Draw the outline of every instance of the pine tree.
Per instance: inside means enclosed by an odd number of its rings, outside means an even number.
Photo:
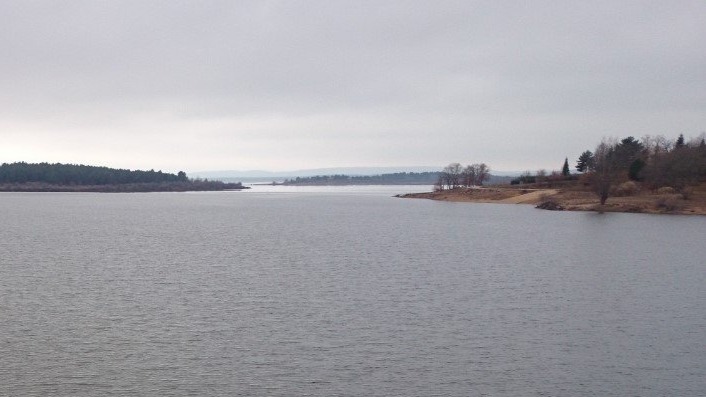
[[[566,158],[562,168],[562,174],[565,178],[566,177],[570,176],[570,170],[568,161],[568,157]]]
[[[581,154],[575,167],[579,172],[588,172],[593,170],[595,165],[595,161],[593,153],[589,149]]]

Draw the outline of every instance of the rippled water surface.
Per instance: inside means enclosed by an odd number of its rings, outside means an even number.
[[[706,394],[706,218],[696,217],[550,212],[519,205],[446,203],[392,198],[391,194],[409,191],[386,188],[311,189],[257,188],[247,192],[160,194],[0,194],[0,395],[94,396],[98,395],[439,396],[503,395],[522,396],[696,396]]]

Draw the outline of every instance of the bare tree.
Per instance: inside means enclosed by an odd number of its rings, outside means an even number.
[[[469,165],[464,168],[463,173],[463,184],[468,187],[472,187],[476,184],[477,176],[478,171],[475,165]]]
[[[542,183],[546,182],[547,178],[547,174],[548,174],[546,169],[540,169],[536,171],[535,178],[535,182],[539,184]]]
[[[488,166],[484,163],[477,164],[478,168],[477,177],[477,182],[476,184],[480,186],[483,185],[483,182],[489,179],[490,175],[490,167]]]
[[[463,186],[464,185],[469,187],[474,186],[481,186],[483,182],[489,179],[490,173],[490,168],[484,163],[477,163],[466,166],[463,170],[462,175]]]
[[[619,168],[615,153],[616,144],[614,141],[604,138],[600,144],[596,148],[594,152],[595,170],[593,174],[592,183],[594,192],[599,196],[601,205],[605,204],[610,194],[611,188],[616,181]]]
[[[444,189],[445,179],[444,174],[443,172],[439,174],[437,181],[434,186],[434,191],[443,191]]]
[[[641,171],[645,181],[650,188],[654,190],[667,185],[673,182],[674,176],[671,169],[676,159],[679,162],[675,157],[674,150],[675,147],[673,142],[661,135],[652,137],[646,136],[642,139],[645,145],[648,157],[646,167]]]
[[[704,176],[706,169],[706,159],[702,150],[698,147],[690,147],[683,144],[675,145],[673,150],[664,156],[663,169],[661,173],[664,177],[664,181],[667,185],[672,187],[679,191],[683,191],[689,185],[697,184],[700,177]],[[684,136],[680,136],[682,140]]]
[[[449,189],[453,189],[459,186],[460,184],[461,175],[463,170],[461,163],[452,163],[446,166],[442,172],[445,176],[446,180],[446,184]]]

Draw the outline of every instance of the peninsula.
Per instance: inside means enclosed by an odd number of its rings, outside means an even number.
[[[151,170],[147,171],[137,170],[118,169],[94,166],[54,163],[33,163],[17,162],[15,163],[3,163],[0,167],[0,192],[174,192],[197,191],[219,191],[248,189],[240,183],[228,183],[203,179],[189,179],[184,171],[180,171],[176,174]]]
[[[495,186],[471,188],[460,187],[450,190],[406,194],[397,196],[404,198],[417,198],[456,202],[512,204],[529,204],[541,209],[552,210],[641,213],[660,214],[706,215],[706,184],[701,184],[693,188],[686,197],[672,189],[665,189],[654,191],[640,187],[630,194],[611,197],[607,203],[601,205],[595,193],[578,184],[571,186],[566,186],[559,188],[552,188],[532,186],[520,187],[506,186]]]
[[[433,192],[409,194],[399,197],[454,201],[534,204],[539,208],[553,210],[579,210],[586,211],[691,214],[706,215],[706,138],[704,134],[688,141],[681,135],[673,141],[661,136],[652,137],[646,136],[641,141],[630,136],[621,140],[606,138],[598,144],[594,152],[587,150],[580,155],[575,167],[578,173],[571,173],[567,157],[560,171],[539,170],[534,174],[527,172],[512,180],[509,185],[483,186],[490,169],[484,164],[475,164],[464,167],[459,163],[451,163],[441,171]]]

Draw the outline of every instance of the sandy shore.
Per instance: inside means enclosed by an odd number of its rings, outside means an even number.
[[[538,208],[558,210],[639,213],[662,213],[677,214],[706,215],[706,187],[698,187],[685,199],[681,194],[654,194],[650,192],[646,192],[627,197],[610,197],[605,205],[600,205],[598,198],[594,193],[580,189],[527,189],[504,187],[489,187],[485,188],[460,188],[436,192],[414,193],[398,196],[404,198],[419,198],[443,201],[492,203],[507,204],[528,204],[538,206]]]
[[[499,203],[514,204],[532,204],[536,205],[542,202],[548,197],[552,196],[558,193],[558,190],[552,189],[543,189],[525,193],[512,197],[505,199],[499,201]]]
[[[557,189],[521,189],[499,188],[459,188],[452,190],[446,190],[438,192],[412,193],[399,196],[405,198],[419,198],[443,201],[462,202],[478,202],[491,203],[514,204],[532,204],[536,205],[543,201],[546,197],[557,194]]]

